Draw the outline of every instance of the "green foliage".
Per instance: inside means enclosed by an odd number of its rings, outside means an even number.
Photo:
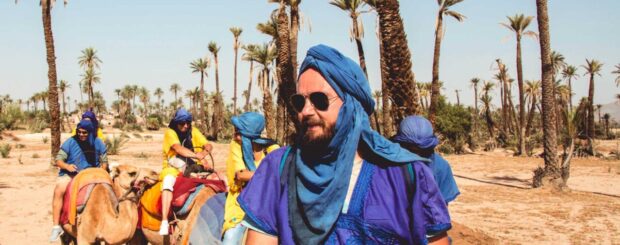
[[[16,128],[18,122],[24,119],[24,115],[18,105],[14,104],[10,104],[3,106],[3,107],[0,111],[3,113],[0,113],[0,131],[7,130],[11,130]]]
[[[3,158],[8,158],[11,150],[12,148],[10,144],[6,143],[0,145],[0,154],[2,157]]]
[[[119,136],[114,136],[111,138],[107,138],[106,137],[105,144],[107,148],[107,154],[110,155],[117,155],[120,151],[120,150],[128,141],[128,137],[126,134],[122,134]]]
[[[466,142],[469,141],[472,127],[472,122],[471,113],[466,108],[446,103],[445,98],[441,97],[439,101],[435,128],[436,132],[445,137],[446,141],[444,144],[449,144],[455,153],[462,153]]]
[[[162,118],[156,115],[153,115],[149,116],[146,122],[146,128],[149,130],[158,130],[163,123],[163,122]]]

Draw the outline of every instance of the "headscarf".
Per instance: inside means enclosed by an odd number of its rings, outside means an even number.
[[[192,127],[191,123],[193,119],[192,114],[183,108],[179,108],[175,113],[174,117],[171,120],[168,127],[172,129],[176,132],[178,139],[182,146],[192,151],[194,151],[192,140]],[[189,128],[187,132],[182,132],[178,129],[177,125],[182,122],[190,122]],[[193,160],[188,158],[189,159],[185,159],[188,165],[195,163]]]
[[[98,120],[97,120],[96,116],[92,110],[92,109],[83,113],[81,119],[90,119],[93,124],[94,129],[97,130],[98,130],[99,126]],[[97,132],[96,130],[95,132]]]
[[[402,120],[401,122],[396,136],[393,137],[393,140],[397,142],[413,144],[414,145],[421,149],[433,149],[439,142],[438,138],[434,135],[433,128],[430,122],[425,118],[421,116],[409,116]]]
[[[94,164],[98,157],[95,149],[96,149],[95,143],[96,137],[96,129],[93,122],[88,120],[82,119],[78,124],[76,128],[76,135],[74,136],[87,161],[92,164]],[[88,139],[84,142],[79,140],[79,136],[77,133],[78,129],[82,129],[88,131]]]
[[[339,112],[337,121],[334,130],[334,135],[326,150],[313,156],[311,162],[305,162],[298,147],[295,151],[295,163],[292,170],[295,175],[288,179],[289,189],[288,199],[289,203],[289,221],[292,228],[296,243],[318,244],[324,243],[331,232],[342,210],[350,179],[354,158],[361,140],[368,146],[370,156],[381,160],[390,165],[400,165],[417,161],[428,161],[402,148],[397,144],[391,142],[370,128],[369,116],[374,110],[374,102],[370,92],[369,84],[359,65],[333,48],[323,45],[319,45],[311,48],[301,66],[299,74],[311,68],[317,70],[335,91],[343,102]],[[301,144],[298,139],[297,145]]]
[[[260,139],[261,133],[265,127],[265,119],[262,115],[255,112],[247,112],[237,116],[233,116],[231,119],[232,124],[233,124],[237,131],[241,136],[242,144],[241,144],[244,163],[247,169],[251,171],[255,171],[256,167],[254,163],[254,159],[252,145],[252,141],[255,140]]]

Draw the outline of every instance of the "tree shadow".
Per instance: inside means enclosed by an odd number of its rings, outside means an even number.
[[[521,189],[526,190],[531,189],[531,187],[526,187],[514,185],[507,184],[494,182],[485,180],[477,179],[460,175],[455,175],[453,176],[457,177],[474,181],[482,183],[496,185],[513,188]],[[519,179],[518,179],[518,180],[522,181]],[[501,178],[503,177],[498,177]],[[525,182],[528,183],[530,182]],[[496,178],[498,178],[497,176]]]
[[[492,177],[492,179],[500,181],[516,182],[519,183],[529,186],[532,184],[530,180],[526,180],[517,178],[512,176],[505,176],[507,175],[499,177],[497,176]]]

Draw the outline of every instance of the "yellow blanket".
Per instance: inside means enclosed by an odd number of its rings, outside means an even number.
[[[159,230],[161,222],[161,216],[158,209],[158,201],[161,195],[161,188],[162,182],[159,182],[144,192],[140,200],[142,208],[141,207],[142,217],[141,223],[143,228],[156,231]]]

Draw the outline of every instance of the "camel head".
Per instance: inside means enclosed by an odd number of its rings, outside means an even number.
[[[135,167],[135,166],[124,164],[120,164],[111,168],[111,176],[113,180],[114,184],[121,188],[125,192],[131,191],[137,194],[142,191],[148,186],[154,184],[158,179],[158,175],[155,171],[148,169]]]

